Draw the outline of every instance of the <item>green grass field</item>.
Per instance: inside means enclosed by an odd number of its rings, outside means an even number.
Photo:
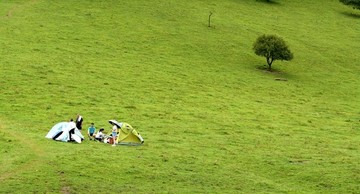
[[[193,0],[150,0],[85,0],[71,1],[21,0],[13,1],[5,0],[0,3],[0,193],[327,193],[360,193],[360,64],[358,55],[360,51],[360,11],[344,6],[336,0],[278,0],[272,3],[254,0]],[[141,146],[113,146],[86,140],[81,144],[59,142],[46,139],[45,135],[56,123],[74,118],[78,112],[83,115],[85,129],[94,121],[97,128],[103,127],[110,132],[109,119],[128,122],[144,137],[145,143]],[[261,34],[277,34],[285,40],[294,54],[294,60],[288,62],[274,61],[273,72],[266,71],[266,59],[253,54],[252,45]],[[211,27],[208,27],[208,15],[212,12]],[[278,77],[288,81],[275,81]]]

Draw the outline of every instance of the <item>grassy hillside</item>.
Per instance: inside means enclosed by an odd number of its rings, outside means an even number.
[[[0,193],[258,193],[358,193],[360,189],[359,151],[360,105],[360,66],[357,54],[359,50],[360,11],[344,6],[336,0],[277,1],[270,3],[253,0],[201,0],[187,1],[183,0],[121,1],[110,0],[50,1],[41,0],[23,1],[0,1]],[[44,138],[51,127],[59,122],[74,118],[78,112],[83,115],[85,129],[91,122],[110,131],[109,118],[131,123],[145,139],[145,145],[136,147],[112,146],[85,140],[82,144],[56,142]],[[252,44],[261,34],[276,34],[283,37],[296,57],[290,62],[274,61],[272,73],[265,70],[265,58],[256,56],[252,50]],[[208,14],[212,12],[212,26],[208,28]],[[276,81],[275,78],[284,78],[289,81]]]

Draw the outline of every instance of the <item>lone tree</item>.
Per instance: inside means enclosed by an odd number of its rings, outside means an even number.
[[[360,9],[360,0],[339,0],[340,2],[346,5],[352,6],[354,9]]]
[[[262,35],[258,37],[256,41],[253,45],[253,51],[254,49],[256,55],[267,57],[266,58],[268,66],[268,70],[271,71],[271,66],[274,60],[284,60],[289,61],[293,59],[293,55],[289,49],[285,42],[281,37],[274,35]]]

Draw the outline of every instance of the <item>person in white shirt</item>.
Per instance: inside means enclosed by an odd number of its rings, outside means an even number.
[[[95,136],[95,140],[102,141],[104,137],[105,136],[103,132],[104,130],[104,128],[101,128],[97,133]]]
[[[80,130],[82,130],[82,126],[83,118],[80,114],[77,114],[76,123],[76,127]]]
[[[113,124],[112,130],[112,134],[113,144],[112,146],[116,146],[116,142],[117,132],[118,128],[116,124]]]

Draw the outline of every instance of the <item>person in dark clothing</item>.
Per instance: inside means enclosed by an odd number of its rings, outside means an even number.
[[[83,117],[79,114],[78,113],[76,120],[76,126],[80,131],[82,128]]]
[[[71,139],[72,134],[75,134],[75,128],[76,126],[72,118],[70,121],[69,139],[69,141],[72,141],[72,137]]]

